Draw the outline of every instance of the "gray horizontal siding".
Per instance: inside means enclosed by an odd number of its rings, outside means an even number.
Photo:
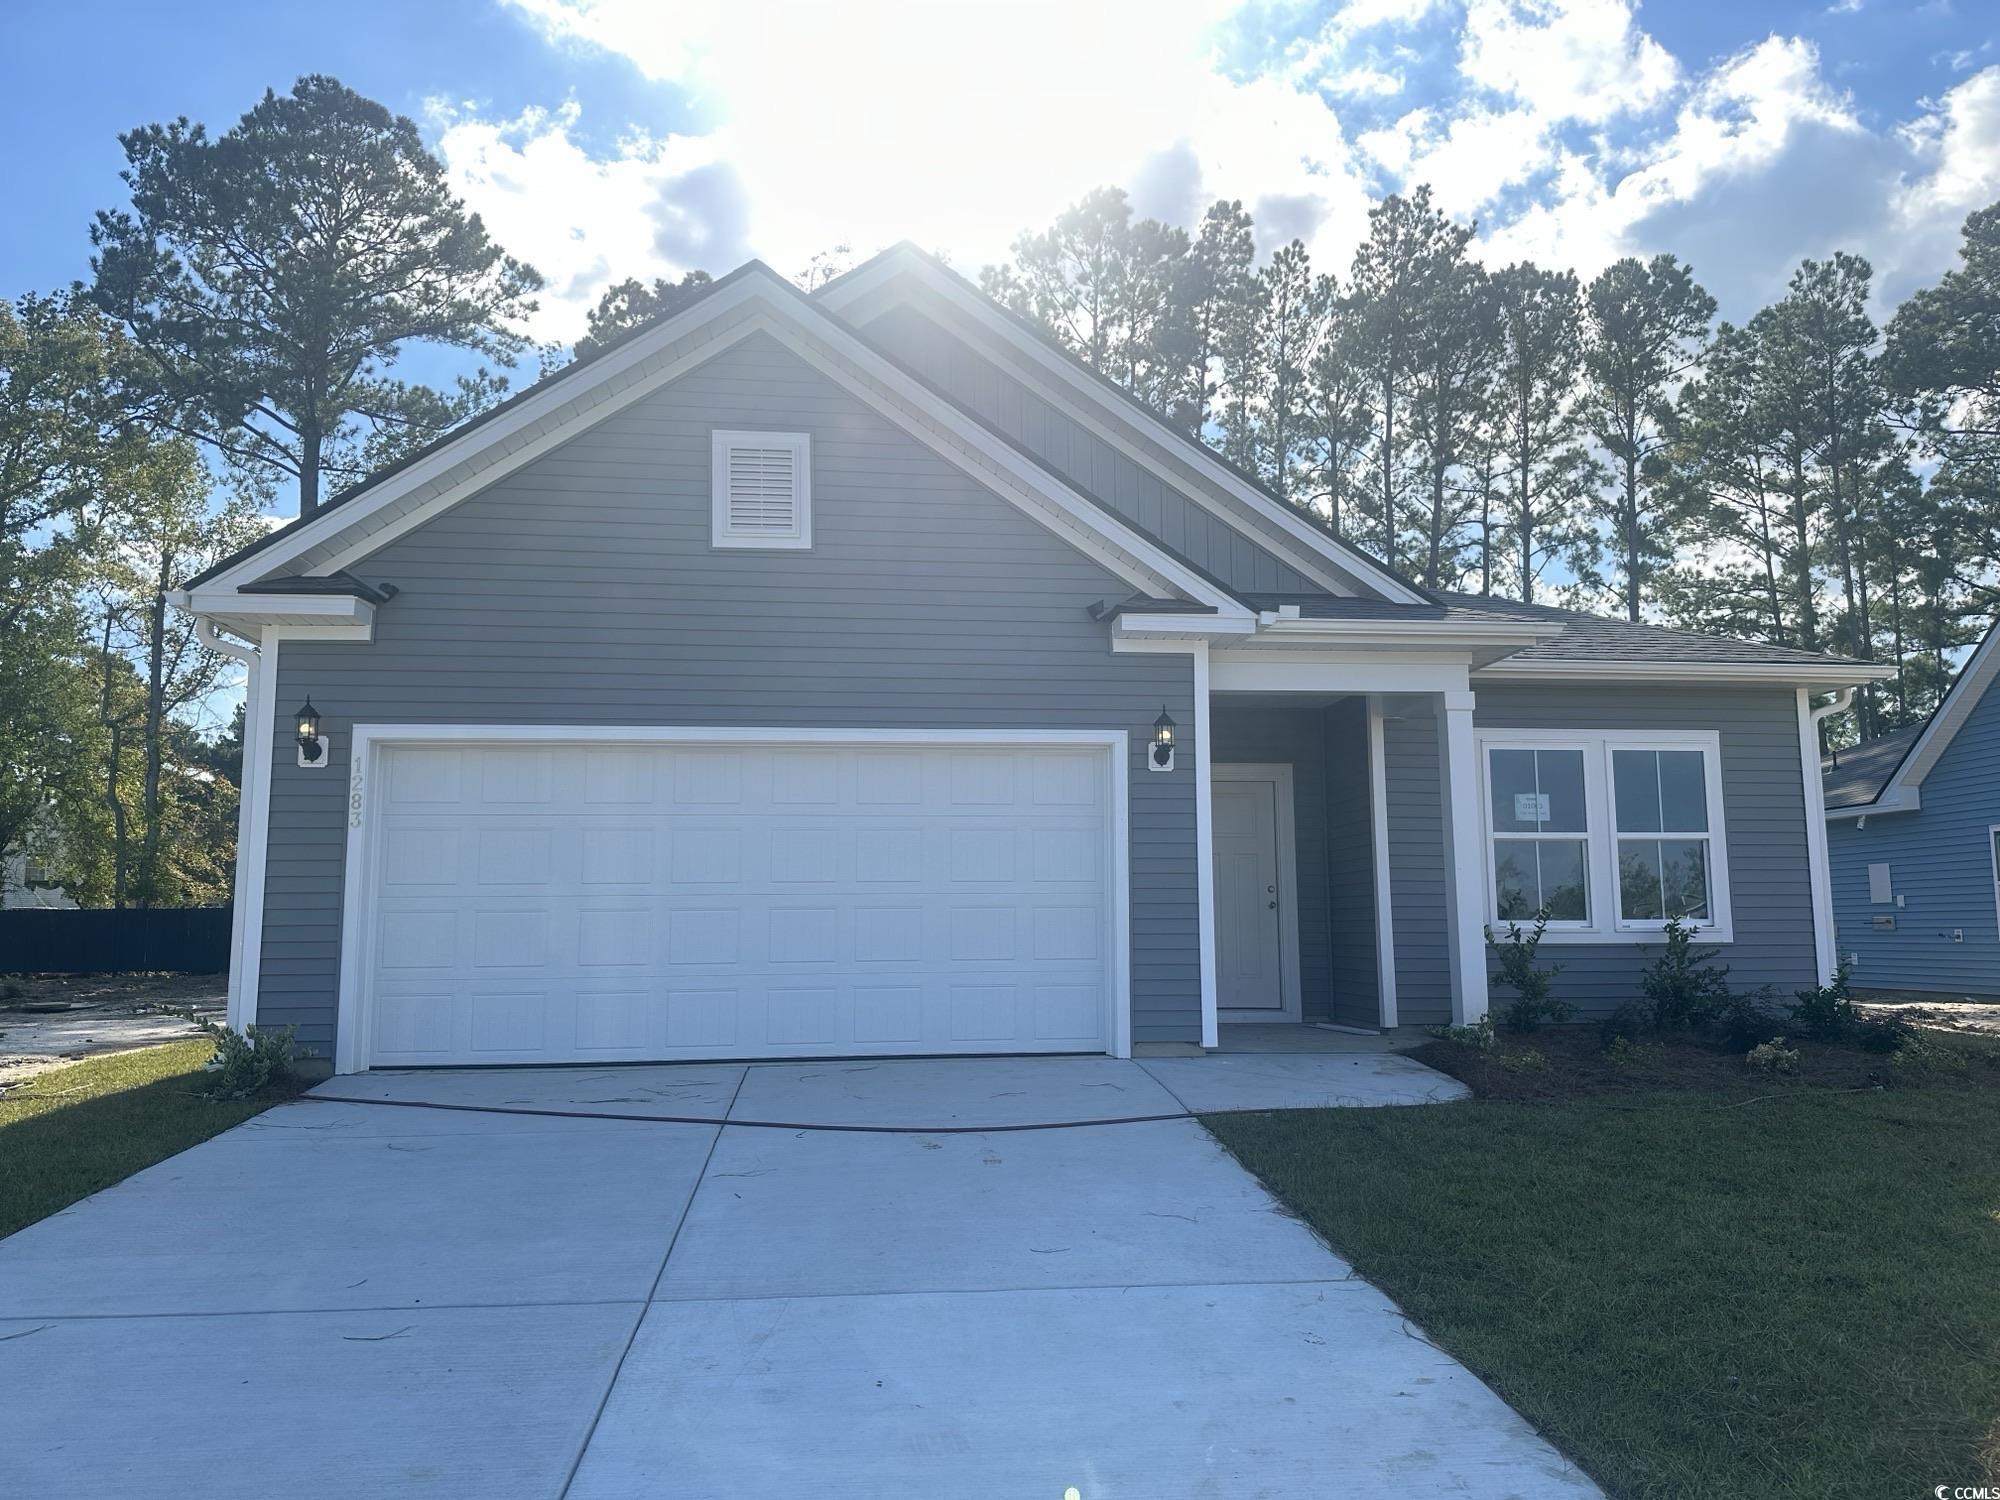
[[[1373,817],[1366,706],[1358,697],[1323,709],[1324,749],[1322,772],[1326,787],[1329,926],[1331,981],[1331,1018],[1347,1025],[1374,1026],[1381,1022],[1374,875]]]
[[[1873,815],[1862,829],[1849,819],[1828,824],[1838,946],[1854,958],[1856,987],[2000,997],[2000,890],[1996,890],[1991,827],[2000,823],[2000,691],[1988,691],[1921,784],[1921,807],[1917,812]],[[1889,864],[1892,894],[1903,897],[1903,906],[1870,904],[1866,866],[1877,862]],[[1871,918],[1893,916],[1893,931],[1875,931]]]
[[[1790,689],[1567,688],[1522,686],[1482,686],[1477,693],[1474,722],[1481,727],[1630,730],[1713,730],[1719,734],[1734,940],[1719,947],[1734,987],[1746,990],[1769,984],[1787,1001],[1794,989],[1814,983],[1817,968],[1796,701]],[[1639,973],[1660,954],[1659,944],[1549,945],[1543,958],[1562,966],[1556,992],[1590,1016],[1599,1016],[1636,997]],[[1496,1009],[1508,996],[1497,984],[1492,992]]]
[[[910,303],[891,307],[865,326],[868,336],[990,425],[1030,451],[1110,508],[1231,587],[1243,591],[1322,592],[1319,586],[1237,528],[1226,523],[1164,481],[1160,475],[1099,438],[1010,373],[943,328]]]
[[[1399,1025],[1447,1024],[1451,1018],[1450,946],[1446,919],[1446,864],[1440,791],[1440,763],[1437,720],[1431,713],[1419,711],[1385,720],[1384,754],[1390,857],[1392,917]]]
[[[1134,1038],[1190,1042],[1200,1036],[1192,766],[1164,775],[1144,770],[1145,739],[1163,703],[1184,724],[1194,720],[1188,657],[1114,655],[1086,606],[1131,589],[767,339],[753,338],[355,565],[358,576],[402,590],[378,615],[372,644],[289,642],[280,651],[260,1020],[299,1026],[301,1041],[326,1050],[334,1035],[349,731],[354,722],[1116,729],[1130,732]],[[806,430],[813,440],[814,547],[809,551],[717,551],[709,548],[709,433],[716,427]],[[326,770],[298,769],[282,716],[308,694],[323,711],[334,750]]]

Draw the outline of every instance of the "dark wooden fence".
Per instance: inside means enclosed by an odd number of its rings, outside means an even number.
[[[26,910],[0,911],[0,973],[79,973],[156,972],[219,973],[228,969],[231,907],[205,908]]]

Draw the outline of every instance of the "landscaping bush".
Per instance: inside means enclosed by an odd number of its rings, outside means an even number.
[[[1622,1069],[1657,1060],[1663,1049],[1657,1042],[1641,1042],[1626,1034],[1613,1035],[1605,1047],[1606,1059],[1614,1066]]]
[[[1908,1020],[1896,1014],[1871,1015],[1858,1013],[1851,1026],[1850,1036],[1852,1041],[1866,1051],[1887,1054],[1896,1052],[1904,1043],[1918,1035],[1917,1028]]]
[[[1635,1001],[1626,1001],[1599,1022],[1599,1043],[1608,1050],[1616,1047],[1619,1042],[1631,1042],[1648,1034],[1652,1028],[1650,1012]]]
[[[1719,949],[1696,950],[1693,945],[1693,930],[1677,920],[1669,921],[1664,929],[1665,947],[1659,958],[1645,968],[1641,976],[1641,989],[1655,1031],[1683,1030],[1710,1026],[1720,1018],[1734,997],[1727,982],[1728,967],[1713,965]]]
[[[1501,1020],[1506,1029],[1518,1033],[1532,1033],[1545,1022],[1561,1023],[1574,1015],[1574,1006],[1553,997],[1553,983],[1561,966],[1536,966],[1537,947],[1545,934],[1549,918],[1546,908],[1537,913],[1532,928],[1524,931],[1519,923],[1509,923],[1505,941],[1496,939],[1491,927],[1485,929],[1486,940],[1498,955],[1499,981],[1515,991],[1515,998],[1502,1007]]]
[[[1493,1051],[1496,1039],[1492,1018],[1489,1013],[1471,1025],[1457,1026],[1432,1026],[1427,1028],[1428,1033],[1437,1039],[1481,1052]]]
[[[1839,962],[1831,983],[1797,991],[1791,1014],[1793,1022],[1808,1035],[1823,1040],[1839,1040],[1849,1035],[1862,1019],[1849,994],[1850,963],[1844,958]]]
[[[1799,1055],[1797,1050],[1788,1046],[1783,1037],[1775,1037],[1754,1047],[1746,1054],[1746,1061],[1752,1068],[1772,1074],[1795,1075],[1799,1072]]]
[[[1900,1081],[1918,1084],[1964,1075],[1968,1071],[1969,1060],[1965,1052],[1949,1044],[1931,1039],[1913,1029],[1889,1057],[1890,1064]]]
[[[1746,994],[1732,994],[1713,1024],[1714,1030],[1733,1051],[1751,1048],[1782,1030],[1782,1018],[1773,1002],[1769,986]]]

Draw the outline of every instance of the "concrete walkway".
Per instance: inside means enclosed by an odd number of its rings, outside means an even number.
[[[1597,1492],[1475,1378],[1428,1343],[1214,1143],[1187,1109],[1443,1097],[1456,1087],[1400,1057],[981,1060],[373,1075],[327,1086],[455,1109],[308,1100],[279,1108],[0,1243],[0,1437],[9,1487],[38,1496],[422,1496],[513,1497],[1065,1496],[1591,1495]]]

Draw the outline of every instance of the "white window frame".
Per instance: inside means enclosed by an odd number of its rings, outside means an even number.
[[[1708,818],[1710,922],[1691,924],[1705,944],[1733,942],[1733,911],[1730,897],[1727,832],[1724,819],[1720,735],[1711,731],[1649,731],[1535,730],[1488,728],[1476,730],[1481,827],[1484,840],[1485,921],[1497,932],[1504,932],[1507,922],[1497,916],[1496,839],[1509,836],[1494,831],[1490,751],[1497,748],[1583,751],[1584,761],[1588,922],[1550,922],[1543,940],[1551,944],[1642,943],[1658,942],[1666,921],[1623,918],[1618,902],[1617,851],[1620,832],[1615,823],[1613,750],[1699,750],[1703,755]]]
[[[798,432],[715,429],[711,435],[711,547],[718,549],[810,549],[812,545],[812,494],[809,434]],[[792,452],[794,464],[794,529],[788,533],[740,533],[731,529],[728,484],[728,452],[735,447],[787,448]]]

